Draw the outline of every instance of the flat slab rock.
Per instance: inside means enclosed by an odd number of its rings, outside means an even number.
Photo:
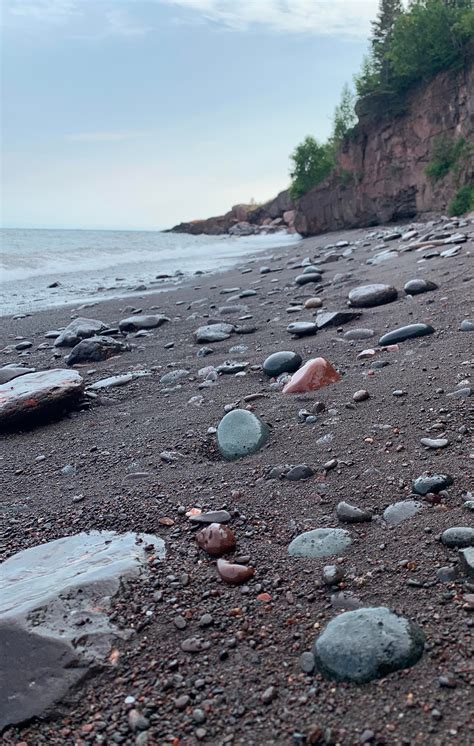
[[[407,619],[395,614],[385,607],[369,607],[346,612],[331,620],[315,641],[313,652],[316,668],[327,678],[340,681],[348,681],[360,684],[383,677],[392,672],[413,666],[423,655],[425,639],[422,630]]]
[[[84,380],[77,372],[64,369],[55,369],[26,374],[16,378],[7,383],[0,386],[0,427],[7,427],[15,423],[42,417],[50,413],[56,413],[62,409],[66,409],[75,404],[82,395],[84,388]]]
[[[160,314],[156,315],[141,315],[131,316],[119,322],[119,328],[122,333],[131,332],[140,330],[157,328],[170,321],[170,319],[164,315]]]
[[[313,558],[331,556],[342,554],[349,547],[352,542],[349,532],[343,529],[333,528],[326,528],[322,529],[316,529],[300,534],[291,542],[288,548],[288,552],[289,556],[309,557]]]
[[[2,663],[4,675],[0,687],[0,697],[3,704],[0,713],[0,729],[42,715],[85,675],[92,663],[105,658],[114,637],[124,636],[109,623],[107,612],[111,597],[118,591],[122,580],[137,576],[145,566],[149,556],[164,558],[164,542],[156,536],[132,533],[120,534],[110,531],[94,531],[66,537],[19,552],[0,565],[0,644],[4,652]]]
[[[228,339],[235,330],[235,326],[227,323],[218,323],[210,325],[206,325],[198,328],[194,333],[195,341],[198,343],[209,343],[221,341]]]

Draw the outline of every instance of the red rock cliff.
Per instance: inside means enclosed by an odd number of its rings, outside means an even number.
[[[458,174],[451,172],[434,184],[424,171],[431,160],[435,143],[439,138],[454,141],[462,137],[472,146],[474,142],[474,63],[461,71],[443,73],[410,93],[404,113],[394,118],[379,120],[361,120],[354,136],[344,143],[338,157],[339,167],[330,177],[298,200],[295,229],[306,236],[343,228],[361,227],[414,216],[421,213],[445,210],[459,183],[474,182],[474,145],[458,165]]]

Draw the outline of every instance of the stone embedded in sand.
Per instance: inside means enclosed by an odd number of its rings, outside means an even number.
[[[371,338],[375,335],[375,331],[373,329],[365,328],[357,328],[349,330],[344,333],[344,338],[350,341],[357,340],[362,340]]]
[[[291,542],[288,548],[288,552],[289,556],[309,557],[313,558],[331,556],[342,554],[349,547],[352,542],[349,532],[343,529],[333,528],[327,528],[323,529],[317,529],[302,533]]]
[[[441,540],[444,545],[450,548],[458,547],[461,548],[474,547],[474,528],[470,527],[452,527],[445,530],[441,535]]]
[[[317,325],[313,322],[309,322],[302,321],[298,322],[294,322],[288,325],[287,330],[286,331],[298,337],[307,336],[316,334],[317,330]]]
[[[351,305],[355,307],[372,307],[392,302],[396,300],[398,296],[398,291],[392,286],[381,284],[371,284],[369,285],[356,287],[350,291],[348,297]]]
[[[317,669],[327,678],[342,681],[351,681],[357,683],[365,683],[384,676],[395,671],[413,666],[423,655],[425,639],[422,630],[407,619],[395,614],[385,607],[369,607],[343,613],[331,620],[315,641],[313,652]]]
[[[251,566],[242,565],[230,563],[220,558],[217,562],[217,571],[222,580],[227,583],[233,585],[239,585],[251,579],[255,573],[255,569]]]
[[[277,377],[283,373],[294,373],[302,365],[302,357],[297,353],[290,351],[280,351],[272,354],[266,358],[263,364],[263,370],[265,374],[271,377]]]
[[[164,374],[160,379],[160,384],[168,386],[173,385],[183,380],[189,376],[189,371],[185,369],[176,369]]]
[[[82,363],[102,361],[131,349],[129,345],[125,343],[106,336],[96,336],[81,341],[72,349],[66,360],[67,365],[71,366]]]
[[[416,295],[431,291],[438,289],[438,285],[431,281],[424,279],[414,279],[409,281],[405,284],[404,289],[405,293],[409,295]]]
[[[321,298],[317,297],[313,297],[308,299],[307,299],[304,304],[305,308],[309,309],[316,308],[320,308],[323,304],[323,302]]]
[[[411,518],[426,507],[423,503],[415,500],[404,500],[388,505],[382,516],[388,525],[397,525],[410,518]]]
[[[304,366],[297,371],[283,389],[283,393],[303,393],[320,389],[325,386],[340,380],[341,376],[328,361],[323,358],[319,357],[306,362]]]
[[[295,283],[300,286],[311,283],[320,283],[322,278],[321,274],[314,272],[307,272],[300,275],[295,278]]]
[[[211,324],[200,327],[194,332],[195,341],[198,343],[209,343],[226,340],[235,330],[235,326],[227,323],[217,323],[211,325]]]
[[[137,575],[146,564],[149,557],[162,558],[165,554],[163,541],[155,536],[130,533],[121,535],[111,531],[93,531],[66,537],[19,552],[0,565],[0,645],[3,651],[2,666],[4,676],[1,687],[0,729],[42,715],[88,672],[89,667],[104,659],[109,651],[112,639],[124,635],[110,624],[107,615],[111,597],[119,590],[122,580]]]
[[[361,315],[360,312],[346,310],[348,311],[322,312],[318,312],[316,316],[316,324],[319,330],[331,326],[337,326],[345,324],[357,318]]]
[[[196,534],[196,540],[200,548],[210,555],[217,557],[232,551],[236,545],[236,537],[232,530],[228,527],[219,523],[211,523]]]
[[[0,427],[7,427],[14,423],[29,420],[69,408],[79,400],[84,390],[84,380],[77,372],[64,369],[54,369],[33,373],[29,373],[16,378],[9,382],[0,386]]]
[[[208,524],[215,523],[220,524],[229,522],[231,519],[231,515],[225,510],[215,510],[188,516],[191,523],[197,523]]]
[[[455,480],[450,475],[444,474],[434,474],[430,476],[423,475],[414,480],[412,486],[413,490],[416,494],[423,495],[430,493],[437,493],[453,484]]]
[[[119,328],[122,333],[137,331],[143,329],[150,329],[157,328],[170,321],[170,319],[164,315],[159,314],[157,315],[141,315],[131,316],[119,322]]]
[[[54,345],[58,347],[62,346],[73,347],[82,340],[99,334],[107,329],[107,325],[100,321],[86,318],[77,318],[70,323],[59,335],[56,339]]]
[[[262,420],[252,413],[247,410],[235,409],[225,415],[220,422],[217,431],[217,440],[220,451],[225,458],[229,460],[234,460],[256,452],[262,447],[269,437],[269,431],[268,427]]]
[[[435,329],[430,325],[422,323],[415,324],[407,325],[396,329],[382,336],[379,340],[379,346],[386,346],[394,344],[413,338],[429,335],[434,333]]]
[[[348,503],[344,501],[342,501],[337,504],[336,511],[337,516],[341,522],[352,523],[370,522],[372,519],[371,513]]]

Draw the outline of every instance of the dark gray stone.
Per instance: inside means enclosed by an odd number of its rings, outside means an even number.
[[[350,291],[348,297],[351,305],[355,307],[372,307],[392,302],[396,300],[398,296],[398,292],[394,287],[382,284],[371,284],[369,285],[356,287]]]
[[[372,519],[371,513],[343,501],[337,505],[336,510],[337,517],[341,522],[352,523],[370,522]]]
[[[260,449],[265,443],[269,436],[269,430],[267,425],[255,415],[247,410],[235,409],[225,415],[220,422],[217,431],[217,441],[220,451],[225,458],[229,460],[234,460],[254,453]]]
[[[305,273],[300,275],[295,278],[295,283],[300,286],[311,283],[321,283],[322,275],[318,273]]]
[[[316,316],[316,322],[318,329],[320,329],[332,326],[339,326],[354,320],[360,316],[361,312],[349,311],[338,311],[334,312],[318,312]]]
[[[249,363],[248,362],[234,361],[230,360],[224,362],[216,368],[217,373],[221,374],[225,374],[232,375],[244,371],[248,367]]]
[[[430,493],[437,493],[445,489],[454,483],[454,479],[450,475],[444,474],[436,474],[429,476],[421,476],[414,480],[412,486],[413,490],[416,494],[423,495]]]
[[[231,519],[231,515],[225,510],[215,510],[202,513],[195,515],[191,515],[189,519],[192,523],[200,524],[221,523],[228,523]]]
[[[409,295],[416,295],[431,291],[438,289],[438,285],[431,281],[423,279],[414,279],[409,281],[405,284],[404,289],[405,293]]]
[[[108,359],[130,349],[129,344],[104,336],[96,336],[81,341],[75,346],[67,357],[66,362],[69,367],[80,363],[91,362],[96,362]]]
[[[474,548],[470,547],[465,547],[467,548],[460,549],[458,553],[462,572],[470,579],[474,579]]]
[[[300,667],[302,671],[308,674],[312,673],[314,669],[315,665],[315,661],[314,656],[312,652],[306,651],[301,654],[300,659]]]
[[[285,475],[285,478],[291,481],[297,481],[307,479],[313,476],[314,472],[312,468],[304,464],[300,464],[292,467]]]
[[[298,337],[313,335],[317,333],[317,327],[316,323],[312,322],[301,321],[299,322],[294,322],[288,325],[287,330],[290,333]]]
[[[0,368],[0,386],[18,377],[31,373],[35,373],[35,368],[28,368],[22,367],[18,365],[8,365]]]
[[[82,318],[77,318],[70,323],[59,335],[56,339],[54,345],[58,347],[64,346],[69,347],[73,347],[83,339],[96,336],[107,329],[107,325],[100,321],[92,319]]]
[[[302,357],[297,353],[290,351],[280,351],[272,354],[266,358],[263,364],[263,372],[270,377],[277,377],[283,373],[294,373],[302,365]]]
[[[349,330],[344,333],[344,338],[351,341],[354,340],[354,341],[367,339],[371,338],[376,335],[374,329],[364,328],[357,328]]]
[[[186,379],[189,375],[189,371],[185,369],[175,369],[161,376],[160,380],[160,384],[167,386],[174,385],[180,381]]]
[[[313,650],[316,667],[326,678],[361,683],[384,677],[389,673],[412,666],[422,657],[425,639],[421,630],[406,618],[398,616],[385,607],[375,608],[364,608],[346,612],[331,620],[315,642]]]
[[[339,555],[345,552],[352,542],[349,532],[345,530],[336,528],[325,528],[312,530],[301,534],[294,539],[290,544],[287,551],[290,556],[309,557],[313,558]]]
[[[410,339],[432,334],[435,332],[434,328],[430,325],[422,323],[417,323],[400,327],[380,337],[379,342],[380,347],[398,343]]]
[[[474,547],[474,528],[470,527],[452,527],[445,530],[441,535],[441,540],[444,545],[450,548],[460,547],[461,548]]]
[[[144,329],[150,329],[157,328],[170,321],[170,319],[164,315],[159,314],[157,315],[134,315],[120,321],[119,324],[119,328],[122,333],[132,332]]]

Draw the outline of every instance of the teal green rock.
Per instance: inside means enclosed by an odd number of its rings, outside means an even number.
[[[312,530],[299,535],[291,542],[288,548],[288,553],[290,556],[311,557],[310,558],[332,556],[342,554],[349,546],[352,542],[349,532],[343,529],[333,528],[326,528]]]
[[[254,414],[246,410],[236,409],[226,414],[220,422],[217,431],[217,441],[220,452],[227,460],[235,460],[256,452],[264,445],[268,438],[269,434],[268,426]]]
[[[379,346],[385,346],[398,343],[406,340],[431,334],[435,332],[434,328],[430,325],[421,323],[404,326],[396,329],[382,336],[379,340]]]

